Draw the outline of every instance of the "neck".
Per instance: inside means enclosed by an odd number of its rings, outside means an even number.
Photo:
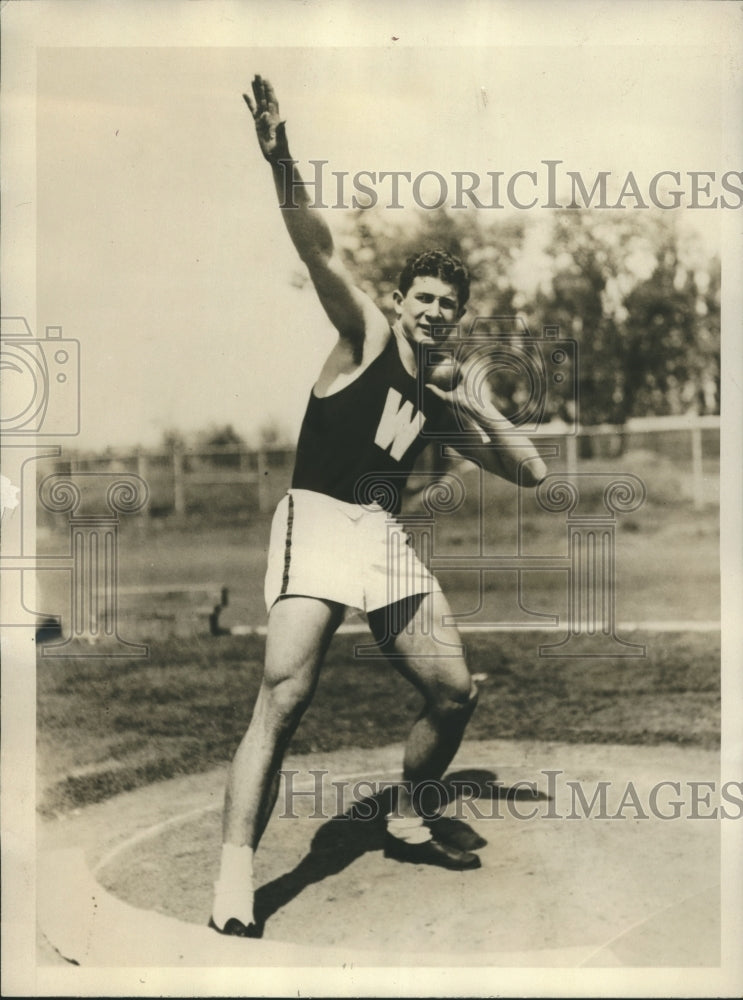
[[[401,322],[397,319],[392,325],[392,331],[397,341],[400,358],[405,368],[413,378],[417,377],[419,366],[421,350],[421,346],[409,340],[405,333]]]

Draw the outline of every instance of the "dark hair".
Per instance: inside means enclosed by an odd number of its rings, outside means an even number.
[[[422,251],[408,258],[399,278],[398,288],[403,295],[407,294],[416,277],[433,276],[452,285],[457,289],[460,310],[464,308],[469,298],[470,284],[469,272],[464,264],[457,256],[453,255],[442,249]]]

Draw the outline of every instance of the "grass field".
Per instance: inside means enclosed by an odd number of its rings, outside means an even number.
[[[703,511],[694,511],[689,500],[689,485],[682,466],[648,452],[634,452],[615,462],[595,461],[581,465],[582,512],[605,512],[600,498],[606,481],[591,481],[590,473],[603,474],[618,467],[647,483],[647,499],[639,510],[616,518],[616,613],[619,620],[718,620],[720,602],[718,513],[714,503],[720,476],[709,475],[710,502]],[[121,518],[120,530],[120,584],[131,587],[177,582],[191,584],[210,582],[229,587],[231,606],[226,618],[232,623],[260,624],[265,618],[262,589],[271,515],[245,511],[238,519],[228,520],[217,504],[211,514],[194,514],[184,523],[174,519]],[[535,502],[534,492],[523,491],[519,510],[517,489],[493,477],[484,477],[481,493],[471,467],[462,475],[468,491],[464,508],[436,518],[435,555],[463,558],[473,553],[514,555],[520,532],[523,555],[566,555],[566,515],[544,513]],[[529,571],[522,575],[522,603],[535,612],[565,613],[565,573]],[[481,584],[477,574],[436,570],[455,612],[466,612],[479,603]],[[483,582],[491,612],[503,621],[499,608],[514,603],[515,573],[488,574]],[[48,572],[41,579],[44,610],[63,615],[69,604],[64,573]],[[67,523],[58,516],[39,546],[48,555],[62,555],[69,547]]]
[[[41,809],[47,813],[80,806],[165,777],[201,770],[230,758],[245,728],[261,676],[263,640],[254,636],[154,643],[149,661],[40,661],[38,672],[38,734],[42,784]],[[713,749],[719,741],[719,642],[715,636],[686,633],[640,636],[647,645],[647,657],[619,662],[615,659],[557,660],[538,657],[535,634],[477,636],[467,642],[471,670],[489,675],[481,687],[481,701],[468,730],[468,739],[509,738],[563,741],[655,744],[667,741]],[[294,752],[322,752],[348,747],[375,747],[403,740],[420,704],[420,697],[382,660],[360,660],[353,655],[357,638],[342,634],[333,641],[316,696],[291,745]]]
[[[244,730],[260,680],[264,641],[256,637],[212,637],[205,633],[180,636],[148,631],[140,621],[124,620],[122,635],[150,641],[149,660],[40,659],[37,673],[40,809],[47,814],[80,806],[159,779],[200,770],[230,758]],[[467,634],[468,658],[472,672],[488,674],[467,738],[512,738],[563,741],[657,744],[666,741],[713,748],[719,741],[720,644],[715,633],[634,633],[623,637],[647,645],[646,658],[553,660],[536,655],[543,633]],[[719,616],[718,512],[712,503],[702,512],[694,511],[680,488],[680,478],[672,466],[642,454],[627,463],[630,470],[654,484],[642,509],[617,521],[616,611],[618,620],[716,620]],[[266,621],[261,592],[270,519],[264,514],[234,525],[208,521],[121,524],[120,580],[125,585],[216,582],[231,587],[227,621],[260,624]],[[354,657],[356,638],[341,634],[333,642],[314,701],[296,735],[292,749],[298,752],[381,746],[404,739],[420,698],[385,662]],[[441,520],[437,542],[442,553],[513,552],[518,524],[527,554],[563,553],[565,549],[565,519],[525,506],[516,518],[513,488],[490,479],[480,507]],[[529,610],[565,614],[565,573],[531,571],[523,575],[521,601]],[[456,612],[475,608],[481,593],[476,575],[443,571],[438,574]],[[486,612],[498,614],[514,604],[515,574],[501,573],[486,579],[483,595]],[[64,614],[69,604],[61,573],[46,573],[43,610]],[[44,540],[48,551],[64,551],[65,524]]]

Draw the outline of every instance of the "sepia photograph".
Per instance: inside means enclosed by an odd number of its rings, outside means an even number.
[[[741,759],[743,310],[743,21],[735,3],[566,2],[361,3],[320,0],[116,3],[13,0],[2,5],[2,543],[2,991],[4,996],[739,996],[742,988],[743,763]]]

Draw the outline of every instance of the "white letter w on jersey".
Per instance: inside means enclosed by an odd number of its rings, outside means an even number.
[[[407,450],[412,444],[425,422],[426,418],[421,412],[414,412],[413,402],[407,401],[401,406],[402,395],[393,388],[389,388],[384,410],[378,426],[375,438],[375,444],[384,449],[390,448],[391,457],[399,462]]]

